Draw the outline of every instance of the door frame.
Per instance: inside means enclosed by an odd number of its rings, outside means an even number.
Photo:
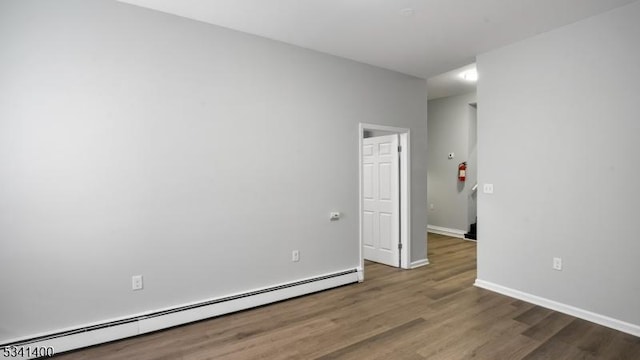
[[[411,225],[410,227],[411,211],[410,196],[411,192],[410,139],[410,129],[381,125],[365,123],[359,123],[358,136],[358,148],[359,198],[359,233],[360,281],[364,280],[363,219],[362,213],[364,208],[363,193],[363,172],[362,149],[365,130],[384,131],[397,134],[399,135],[399,143],[402,149],[400,157],[400,215],[399,223],[400,231],[400,242],[403,246],[400,252],[400,268],[405,269],[411,269]]]

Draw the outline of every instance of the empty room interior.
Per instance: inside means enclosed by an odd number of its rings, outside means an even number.
[[[640,242],[634,225],[639,216],[638,163],[629,159],[640,152],[640,1],[632,0],[454,0],[307,1],[285,0],[0,0],[0,354],[3,358],[134,359],[640,359]]]

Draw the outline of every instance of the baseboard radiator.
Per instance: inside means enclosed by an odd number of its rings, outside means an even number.
[[[363,272],[357,268],[343,271],[260,289],[191,304],[170,308],[112,321],[80,327],[22,339],[14,340],[0,344],[0,358],[4,358],[5,350],[11,350],[13,359],[19,358],[28,359],[38,357],[31,354],[36,349],[51,349],[55,354],[148,333],[255,307],[361,281]],[[22,355],[16,356],[16,349],[21,351]]]

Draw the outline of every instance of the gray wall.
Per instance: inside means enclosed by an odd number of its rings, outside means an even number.
[[[640,85],[640,3],[636,3],[479,56],[477,64],[481,75],[478,91],[479,177],[481,183],[494,183],[494,195],[480,194],[478,211],[479,223],[478,278],[483,280],[634,324],[640,325],[640,289],[638,277],[640,273],[640,242],[637,235],[639,193],[637,186],[639,174],[636,157],[640,152],[640,123],[638,119]],[[563,257],[563,272],[552,270],[552,257]]]
[[[358,121],[411,128],[413,191],[412,244],[414,260],[426,257],[426,85],[424,80],[185,19],[107,0],[7,1],[0,2],[0,284],[0,341],[125,316],[346,269],[358,267]],[[131,292],[131,275],[143,274],[145,290]],[[330,210],[341,210],[345,215],[338,223],[327,220]],[[290,259],[291,249],[301,250],[301,261],[293,264]]]
[[[429,209],[429,225],[458,230],[469,231],[469,225],[475,221],[476,197],[471,190],[477,179],[476,150],[476,109],[468,104],[476,102],[476,92],[468,94],[448,97],[428,101],[428,203],[433,205],[433,209]],[[459,182],[457,176],[458,164],[467,160],[467,181]],[[448,154],[452,152],[456,154],[454,159],[448,159]]]

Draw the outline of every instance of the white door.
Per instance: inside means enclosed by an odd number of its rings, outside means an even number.
[[[363,139],[362,159],[363,167],[363,226],[362,233],[365,259],[396,267],[399,266],[399,179],[398,134],[367,138]]]

